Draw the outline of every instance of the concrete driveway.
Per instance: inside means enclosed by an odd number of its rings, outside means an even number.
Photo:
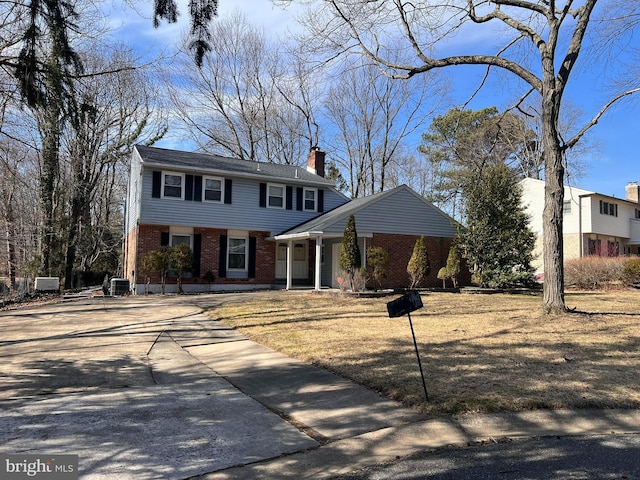
[[[78,454],[81,479],[165,478],[179,479],[273,457],[314,446],[318,443],[236,388],[178,346],[167,332],[187,338],[209,335],[215,322],[201,313],[201,306],[218,302],[239,300],[237,295],[212,295],[193,297],[159,296],[86,299],[0,313],[0,454],[28,453],[53,455]]]

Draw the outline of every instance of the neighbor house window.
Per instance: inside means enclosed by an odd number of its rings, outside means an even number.
[[[563,204],[563,214],[570,214],[571,212],[571,202],[570,200],[568,201],[564,201]]]
[[[636,219],[640,219],[640,211],[639,209],[635,209],[635,217]]]
[[[617,217],[618,215],[618,205],[613,203],[606,202],[601,200],[599,203],[600,205],[600,214],[613,216]]]
[[[233,270],[247,270],[247,259],[248,247],[247,249],[248,242],[247,238],[228,237],[228,269]]]
[[[316,205],[317,189],[310,189],[304,188],[304,211],[316,211]]]
[[[211,177],[205,177],[203,185],[204,193],[203,197],[205,201],[221,202],[223,198],[223,186],[224,184],[223,179],[219,178]]]
[[[268,184],[268,201],[267,206],[273,208],[284,208],[285,204],[285,187],[281,185],[276,185]]]
[[[183,174],[163,172],[163,188],[162,192],[164,198],[174,198],[183,199],[183,190],[184,176]]]

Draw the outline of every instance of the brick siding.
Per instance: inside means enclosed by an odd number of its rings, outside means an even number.
[[[227,230],[223,229],[201,228],[194,228],[194,234],[201,234],[200,277],[183,279],[183,285],[200,284],[208,283],[201,278],[210,270],[215,276],[215,280],[212,284],[272,284],[275,277],[275,243],[267,240],[270,232],[250,231],[248,236],[256,238],[256,274],[255,278],[239,279],[220,278],[219,271],[220,239],[221,235],[227,235]],[[161,234],[170,230],[169,226],[151,225],[141,225],[137,227],[138,240],[136,253],[138,258],[134,265],[132,254],[131,261],[127,260],[127,269],[130,281],[134,282],[132,271],[136,273],[138,283],[146,283],[147,272],[141,272],[141,260],[147,252],[161,248]],[[162,280],[156,272],[149,275],[151,284],[158,284]],[[135,230],[128,235],[127,245],[132,244],[131,239],[135,238]],[[175,277],[169,277],[165,279],[167,284],[175,284]]]
[[[367,247],[382,247],[389,256],[389,264],[386,277],[382,282],[382,288],[404,288],[410,286],[410,277],[407,271],[407,266],[412,254],[416,242],[419,236],[411,235],[387,234],[374,234],[373,238],[367,241]],[[446,265],[448,255],[453,239],[442,237],[424,237],[430,264],[430,273],[421,283],[420,287],[442,287],[442,280],[437,278],[438,271]],[[458,280],[460,284],[470,284],[470,275],[465,264],[461,261],[461,271]]]

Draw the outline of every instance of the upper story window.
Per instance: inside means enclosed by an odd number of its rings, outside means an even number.
[[[183,199],[184,191],[183,184],[184,186],[184,175],[179,173],[163,172],[162,177],[163,177],[162,184],[162,196],[165,198],[172,198]]]
[[[208,201],[217,202],[221,202],[224,197],[223,189],[224,187],[224,182],[222,178],[212,177],[205,177],[203,182],[204,200]]]
[[[568,201],[564,201],[563,204],[563,214],[570,214],[571,212],[571,202],[570,200]]]
[[[600,200],[599,204],[600,208],[600,214],[604,215],[608,215],[617,217],[618,215],[618,205],[616,204]]]
[[[282,185],[270,184],[266,187],[268,188],[268,193],[267,206],[273,208],[284,208],[285,204],[285,187]]]
[[[317,197],[317,189],[311,189],[305,188],[303,193],[304,197],[303,203],[304,207],[303,206],[304,211],[316,211]]]
[[[640,209],[635,209],[635,217],[636,219],[640,219]]]

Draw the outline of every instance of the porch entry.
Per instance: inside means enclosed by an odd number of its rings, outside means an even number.
[[[295,241],[292,246],[292,258],[293,262],[292,269],[292,279],[308,279],[309,268],[308,266],[309,244],[308,240],[301,240],[299,241]],[[277,243],[276,274],[276,278],[281,279],[286,279],[287,275],[287,243]]]

